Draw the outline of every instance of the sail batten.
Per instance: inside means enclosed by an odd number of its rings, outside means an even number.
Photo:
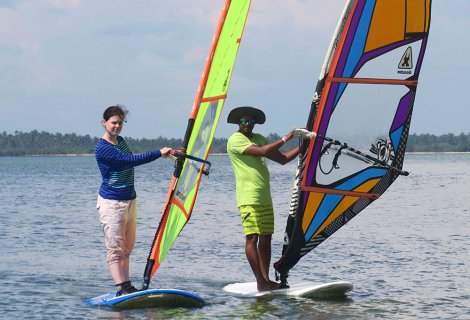
[[[206,97],[201,100],[201,102],[215,102],[219,100],[222,100],[227,98],[227,95],[219,95],[221,96]]]
[[[203,160],[207,159],[217,126],[227,94],[231,76],[251,2],[250,0],[226,0],[214,35],[205,66],[188,121],[183,147],[188,155]],[[176,161],[176,167],[169,188],[161,219],[152,244],[144,273],[143,288],[146,289],[183,228],[190,218],[196,199],[198,190],[205,167],[204,163],[195,165],[192,161],[186,159]]]
[[[304,141],[301,146],[302,155],[299,159],[285,235],[285,242],[281,258],[274,265],[284,283],[289,271],[302,257],[324,241],[382,195],[399,176],[409,174],[402,170],[414,102],[429,32],[431,7],[431,0],[348,0],[346,4],[331,42],[319,78],[307,122],[306,128],[316,133],[316,138]]]
[[[407,80],[387,79],[365,78],[348,78],[332,77],[326,79],[327,82],[336,83],[346,83],[369,84],[375,84],[394,85],[417,86],[419,81],[415,80]]]

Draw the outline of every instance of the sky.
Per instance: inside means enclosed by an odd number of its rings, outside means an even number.
[[[100,123],[104,109],[109,105],[124,104],[130,112],[122,135],[136,138],[183,137],[209,49],[224,0],[132,0],[0,0],[0,132],[30,131],[35,130],[53,133],[75,133],[81,135],[102,136],[103,129]],[[322,63],[332,35],[344,5],[345,0],[253,0],[232,77],[228,96],[215,137],[227,137],[238,128],[225,122],[229,111],[237,106],[250,105],[263,109],[268,117],[265,125],[256,127],[256,132],[286,134],[291,128],[304,126]],[[457,134],[470,132],[470,112],[466,86],[470,72],[470,18],[470,0],[433,0],[431,30],[414,109],[410,133]]]

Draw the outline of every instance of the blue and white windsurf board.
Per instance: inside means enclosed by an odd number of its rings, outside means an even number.
[[[85,301],[85,304],[92,306],[105,306],[117,309],[133,309],[144,308],[167,307],[201,307],[205,305],[205,300],[197,294],[183,290],[173,289],[148,289],[116,297],[115,291],[92,298]]]

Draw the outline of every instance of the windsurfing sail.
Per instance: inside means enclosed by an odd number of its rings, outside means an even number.
[[[287,223],[282,256],[274,266],[284,285],[289,271],[305,255],[329,237],[385,192],[388,187],[401,175],[408,175],[402,169],[415,96],[428,38],[431,13],[431,0],[348,0],[330,44],[319,78],[307,122],[307,129],[315,133],[315,137],[302,143],[291,200],[291,206]]]
[[[226,99],[233,68],[245,25],[251,1],[247,0],[226,0],[218,24],[190,115],[184,139],[184,148],[187,154],[195,158],[206,160],[208,156],[218,122]],[[196,162],[187,157],[176,162],[176,167],[171,181],[163,211],[161,220],[155,235],[144,272],[143,289],[147,289],[152,278],[164,259],[179,234],[190,218],[196,198],[202,174],[207,163]]]

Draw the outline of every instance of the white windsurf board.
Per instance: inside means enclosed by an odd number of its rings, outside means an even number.
[[[230,284],[224,287],[223,290],[230,293],[251,297],[256,297],[268,295],[279,295],[303,297],[314,298],[325,298],[323,299],[331,298],[344,297],[347,293],[353,289],[353,284],[349,282],[340,281],[336,282],[332,282],[320,284],[310,282],[306,282],[292,285],[288,288],[279,289],[275,290],[258,292],[256,282],[236,283]]]

